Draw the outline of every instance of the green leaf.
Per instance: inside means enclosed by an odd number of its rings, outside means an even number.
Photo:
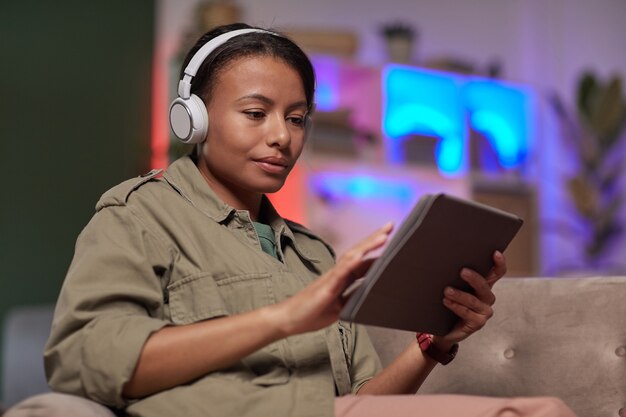
[[[608,150],[614,144],[621,130],[626,122],[626,104],[622,92],[622,85],[621,80],[617,75],[611,79],[606,87],[600,88],[596,103],[591,110],[591,127],[596,134],[600,143],[601,149]]]
[[[586,176],[578,175],[568,181],[567,186],[577,210],[580,213],[585,217],[589,219],[593,219],[598,211],[599,205],[599,196],[597,190]]]
[[[581,77],[578,84],[577,99],[577,107],[580,115],[587,121],[591,119],[590,114],[591,116],[591,104],[592,98],[597,88],[597,84],[596,80],[594,76],[591,72],[585,72]]]

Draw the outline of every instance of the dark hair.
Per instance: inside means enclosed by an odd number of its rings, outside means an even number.
[[[191,92],[206,101],[210,96],[214,87],[219,72],[235,59],[250,56],[270,56],[280,59],[298,72],[302,82],[308,108],[312,110],[314,98],[315,80],[314,70],[310,60],[299,46],[279,32],[270,31],[281,36],[265,33],[255,32],[237,36],[229,40],[224,44],[220,46],[208,56],[199,68],[191,83]],[[256,28],[243,23],[237,23],[218,27],[204,34],[188,52],[181,69],[181,79],[184,74],[184,70],[191,59],[200,48],[210,40],[224,33],[239,29]]]

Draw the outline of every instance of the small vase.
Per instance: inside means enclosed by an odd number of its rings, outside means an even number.
[[[411,37],[401,36],[392,36],[386,38],[386,42],[387,48],[388,59],[393,62],[403,64],[409,64],[412,62],[413,46],[413,40]]]

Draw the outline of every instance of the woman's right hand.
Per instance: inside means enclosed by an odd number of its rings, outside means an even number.
[[[346,288],[355,280],[363,276],[372,264],[373,259],[367,257],[371,252],[381,247],[386,243],[393,228],[392,223],[388,223],[357,244],[340,257],[334,266],[304,289],[288,299],[273,306],[272,309],[276,315],[276,319],[281,323],[280,327],[285,336],[317,330],[325,327],[338,320],[340,312],[347,300],[343,295]]]

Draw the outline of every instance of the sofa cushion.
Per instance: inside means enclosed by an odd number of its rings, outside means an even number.
[[[2,385],[2,402],[4,406],[8,407],[32,395],[44,393],[49,391],[45,377],[43,362],[43,349],[50,331],[54,305],[36,305],[34,306],[22,306],[9,311],[4,322],[3,344]]]
[[[494,291],[497,297],[493,317],[484,328],[462,343],[456,359],[446,367],[438,366],[420,389],[420,393],[453,393],[498,396],[555,396],[560,398],[579,415],[587,417],[617,416],[620,409],[626,406],[626,277],[598,277],[594,278],[507,278],[496,284]],[[409,343],[414,342],[414,334],[379,328],[368,328],[369,332],[384,364],[388,363]]]

